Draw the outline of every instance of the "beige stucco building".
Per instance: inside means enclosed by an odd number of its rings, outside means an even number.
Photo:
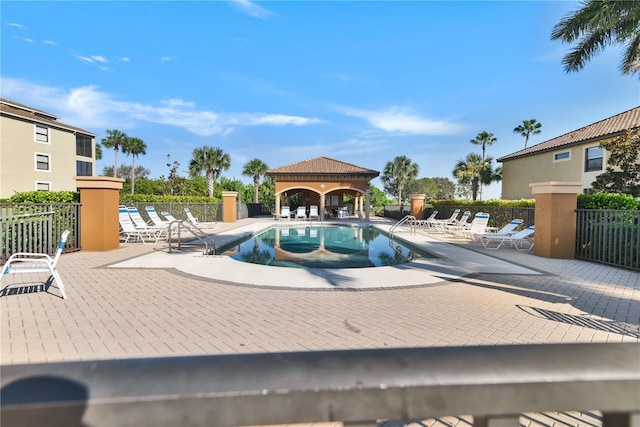
[[[93,176],[95,172],[95,134],[79,128],[59,122],[57,117],[49,113],[5,99],[0,98],[0,198],[8,198],[17,192],[36,191],[76,191],[76,176]]]
[[[529,183],[552,182],[581,182],[583,191],[590,189],[597,176],[604,172],[607,166],[607,151],[599,147],[600,141],[621,135],[627,130],[636,128],[640,126],[640,106],[627,111],[511,154],[501,157],[497,161],[503,163],[502,182],[502,198],[510,200],[526,198],[533,198]]]

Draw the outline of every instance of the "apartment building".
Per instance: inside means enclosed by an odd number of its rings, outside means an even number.
[[[0,97],[0,198],[7,198],[17,192],[34,191],[76,191],[76,183],[75,176],[93,176],[95,172],[95,134],[77,127],[60,122],[55,115]]]

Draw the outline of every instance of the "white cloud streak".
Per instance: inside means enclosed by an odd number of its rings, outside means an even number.
[[[382,111],[376,111],[359,109],[342,107],[336,107],[337,110],[349,116],[359,118],[364,120],[376,128],[391,133],[429,135],[440,135],[455,134],[464,130],[464,126],[460,124],[443,120],[435,120],[419,116],[419,115],[412,112],[410,108],[406,107],[401,108],[394,106]]]
[[[238,10],[242,13],[254,17],[261,19],[266,19],[276,14],[272,12],[259,6],[253,2],[248,0],[231,0],[231,4]]]
[[[67,89],[43,86],[25,80],[10,78],[2,78],[0,88],[4,97],[54,113],[60,117],[60,121],[83,128],[100,128],[113,127],[116,122],[121,129],[132,129],[144,122],[182,128],[193,134],[201,136],[226,135],[240,127],[259,126],[302,126],[315,124],[323,122],[316,118],[280,114],[216,112],[198,109],[194,103],[178,99],[172,99],[161,101],[158,106],[129,101],[120,101],[110,94],[99,91],[98,86],[89,86]]]

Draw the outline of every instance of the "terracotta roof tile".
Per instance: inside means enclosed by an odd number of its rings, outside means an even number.
[[[340,161],[326,157],[316,157],[316,158],[271,169],[267,173],[268,175],[289,174],[322,174],[369,175],[375,177],[379,175],[378,171],[373,170],[361,167],[353,164]]]
[[[80,128],[57,121],[57,117],[52,114],[4,98],[0,98],[0,114],[20,117],[31,121],[49,125],[74,132],[80,132],[87,135],[95,136],[95,134]]]
[[[640,106],[635,108],[572,131],[560,136],[513,153],[500,157],[497,161],[501,162],[542,152],[566,146],[575,145],[591,141],[603,139],[607,137],[616,135],[628,129],[632,129],[640,126]]]

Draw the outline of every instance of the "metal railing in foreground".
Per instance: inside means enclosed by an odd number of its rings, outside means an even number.
[[[3,423],[13,425],[169,426],[232,426],[323,421],[343,421],[348,425],[375,426],[378,420],[417,420],[438,416],[465,414],[474,415],[475,425],[518,425],[518,413],[581,410],[601,410],[605,427],[637,426],[640,421],[640,344],[554,344],[534,345],[389,349],[255,354],[114,360],[2,366],[1,414]]]

